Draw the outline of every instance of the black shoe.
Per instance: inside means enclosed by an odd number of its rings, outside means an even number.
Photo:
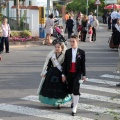
[[[4,53],[2,52],[4,51],[0,51],[0,54]]]
[[[77,114],[73,112],[72,111],[72,116],[75,116]]]
[[[118,87],[120,87],[120,83],[115,85]]]
[[[71,108],[73,108],[73,103],[71,103]]]
[[[10,53],[8,50],[6,53]]]
[[[61,105],[58,105],[58,109],[61,109]]]

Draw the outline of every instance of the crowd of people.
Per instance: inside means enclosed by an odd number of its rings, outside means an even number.
[[[96,30],[99,26],[99,24],[98,20],[97,20],[95,15],[91,12],[90,12],[89,16],[85,15],[80,12],[76,15],[72,12],[74,11],[68,12],[67,11],[64,17],[63,16],[63,21],[64,21],[63,25],[61,25],[57,24],[57,25],[54,23],[57,18],[59,21],[59,13],[56,8],[54,14],[50,14],[48,19],[47,20],[45,25],[46,35],[46,42],[44,42],[48,45],[51,45],[52,43],[51,36],[53,33],[54,28],[58,27],[59,25],[60,27],[61,33],[64,37],[64,33],[66,33],[68,34],[68,38],[69,40],[72,34],[77,34],[80,41],[86,42],[88,37],[90,42],[96,41]],[[64,25],[65,27],[65,28],[63,27]],[[64,32],[63,31],[64,28]],[[88,36],[87,38],[87,34]]]
[[[66,32],[68,32],[68,38],[70,38],[70,36],[71,36],[73,32],[77,31],[78,36],[80,41],[81,41],[85,42],[87,38],[87,34],[89,35],[88,37],[90,42],[96,41],[96,30],[99,26],[99,22],[98,21],[92,12],[90,12],[89,16],[85,15],[83,15],[80,11],[77,15],[76,17],[73,12],[72,10],[70,13],[66,12],[65,18],[64,16],[66,26],[65,31]],[[77,26],[76,31],[74,27],[76,23]]]

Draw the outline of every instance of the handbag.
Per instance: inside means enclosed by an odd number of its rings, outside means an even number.
[[[87,32],[88,30],[88,28],[86,27],[82,27],[82,32]]]
[[[78,27],[78,31],[81,31],[82,29],[82,25],[79,25]]]
[[[113,34],[109,39],[108,43],[109,41],[109,47],[112,48],[118,48],[118,45],[114,45],[113,42]]]

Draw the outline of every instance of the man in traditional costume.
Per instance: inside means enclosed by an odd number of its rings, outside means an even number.
[[[73,36],[71,36],[70,45],[71,43],[71,48],[67,50],[65,54],[65,58],[63,67],[62,76],[62,80],[63,82],[67,81],[68,85],[68,90],[69,94],[71,94],[73,100],[71,105],[72,111],[72,116],[74,116],[76,114],[77,110],[77,106],[79,101],[80,93],[79,91],[80,87],[80,80],[83,79],[81,80],[86,80],[86,79],[85,75],[86,77],[85,59],[85,52],[82,50],[78,48],[78,41],[79,43],[77,36],[75,35]]]

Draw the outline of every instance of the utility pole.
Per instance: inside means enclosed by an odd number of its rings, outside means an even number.
[[[86,10],[86,15],[88,15],[88,7],[89,3],[88,5],[88,0],[85,2],[87,3],[86,7],[87,5]]]
[[[20,27],[20,10],[19,6],[20,8],[19,0],[16,0],[16,12],[17,20],[18,30]]]
[[[50,0],[47,0],[47,18],[49,16],[50,6]]]

